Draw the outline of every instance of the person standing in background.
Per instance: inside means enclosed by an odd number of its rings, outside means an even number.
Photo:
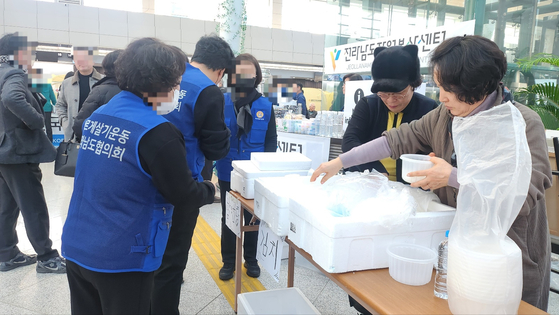
[[[172,123],[182,132],[186,146],[186,158],[193,178],[200,182],[204,181],[201,172],[207,160],[218,160],[226,156],[229,150],[229,131],[225,124],[223,111],[224,103],[223,93],[216,84],[220,82],[227,69],[231,67],[234,56],[229,44],[215,34],[201,37],[197,44],[190,64],[186,64],[186,68],[180,86],[179,104],[175,109],[164,117]],[[199,205],[194,203],[177,206],[173,218],[173,224],[161,266],[155,273],[153,294],[151,304],[151,314],[179,314],[178,308],[180,300],[181,284],[183,280],[183,273],[187,263],[193,235],[199,213]]]
[[[302,112],[301,113],[304,117],[309,118],[308,115],[308,111],[306,105],[306,99],[304,95],[304,92],[302,83],[295,83],[297,84],[293,84],[294,94],[293,99],[296,100],[297,105],[301,104],[302,108]]]
[[[74,64],[77,69],[73,77],[64,80],[60,87],[58,100],[55,106],[55,109],[64,133],[64,140],[69,142],[73,137],[73,126],[74,120],[90,92],[92,87],[95,83],[103,78],[101,74],[95,70],[93,56],[95,49],[91,47],[75,47],[73,51]]]
[[[51,117],[54,104],[56,104],[56,97],[52,85],[48,83],[39,84],[38,88],[38,92],[42,94],[46,100],[44,107],[43,105],[44,113],[45,128],[46,130],[47,136],[51,142],[53,141],[51,121]]]
[[[252,152],[275,152],[277,148],[277,137],[275,117],[272,103],[255,89],[262,82],[262,71],[256,58],[249,54],[242,54],[236,57],[236,68],[229,81],[233,92],[225,94],[225,115],[228,127],[231,131],[230,150],[226,157],[216,162],[221,196],[222,213],[221,228],[221,250],[223,266],[219,272],[219,279],[226,280],[233,278],[235,268],[236,246],[237,236],[227,227],[225,219],[226,211],[226,193],[230,191],[232,164],[232,160],[249,160]],[[245,232],[244,237],[244,249],[245,267],[249,277],[259,277],[260,269],[256,257],[258,232]],[[245,209],[244,216],[245,224],[248,225],[253,216]]]
[[[309,105],[308,116],[309,119],[314,118],[317,116],[317,113],[315,105],[312,103]]]
[[[81,139],[83,122],[97,109],[101,106],[107,103],[117,94],[121,91],[115,76],[115,62],[122,50],[115,50],[105,56],[102,62],[102,66],[104,71],[105,77],[100,80],[93,85],[91,92],[88,96],[74,121],[73,128],[78,143]]]
[[[341,83],[338,86],[333,103],[329,110],[332,111],[344,111],[345,105],[345,94],[346,82],[349,81],[354,81],[363,80],[362,76],[358,74],[354,73],[349,73],[351,74],[346,74],[343,78]]]
[[[0,138],[2,142],[0,149],[0,271],[8,271],[19,267],[36,263],[36,272],[41,273],[66,273],[66,261],[60,257],[58,251],[52,248],[52,241],[49,236],[50,221],[41,181],[42,173],[38,163],[53,162],[57,154],[55,149],[43,130],[44,124],[43,109],[30,90],[29,78],[34,63],[32,49],[26,38],[15,33],[4,35],[0,40]],[[16,225],[20,212],[24,220],[27,236],[37,255],[28,255],[21,252],[17,246],[18,240]]]

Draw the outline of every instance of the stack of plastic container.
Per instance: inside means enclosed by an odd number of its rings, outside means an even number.
[[[343,134],[344,112],[324,111],[318,111],[316,118],[306,119],[300,119],[300,117],[295,117],[295,114],[291,113],[287,113],[283,118],[276,118],[276,125],[277,131],[282,132],[304,134],[336,138],[342,138]]]

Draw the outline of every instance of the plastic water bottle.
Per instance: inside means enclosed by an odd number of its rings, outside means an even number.
[[[321,132],[320,129],[321,125],[322,113],[323,112],[319,111],[318,110],[317,115],[314,120],[313,124],[315,127],[314,131],[315,131],[314,135],[318,136],[322,135],[319,133]]]
[[[444,299],[448,299],[447,288],[447,272],[448,250],[448,239],[449,231],[446,231],[446,238],[439,244],[438,251],[438,262],[435,279],[434,288],[434,295],[439,298]]]

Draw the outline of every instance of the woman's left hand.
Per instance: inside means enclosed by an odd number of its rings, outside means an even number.
[[[408,177],[421,176],[425,176],[425,178],[421,180],[411,184],[412,187],[420,187],[425,190],[433,190],[441,188],[447,186],[453,167],[447,162],[443,159],[434,156],[434,152],[428,155],[432,156],[431,157],[430,161],[435,165],[431,168],[426,170],[416,171],[408,173]]]

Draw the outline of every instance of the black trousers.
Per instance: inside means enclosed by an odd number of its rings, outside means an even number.
[[[44,112],[44,118],[46,133],[51,142],[53,141],[53,136],[51,122],[51,116],[52,112]]]
[[[190,206],[175,207],[173,214],[171,231],[160,268],[155,272],[154,281],[154,288],[151,303],[151,314],[179,314],[178,308],[180,300],[181,285],[183,278],[183,273],[187,263],[193,235],[199,213],[199,207]]]
[[[50,228],[48,211],[41,182],[42,174],[38,164],[0,164],[0,261],[7,261],[13,258],[20,252],[17,246],[18,240],[16,229],[17,221],[20,211],[23,217],[27,235],[29,240],[38,256],[38,260],[43,261],[58,256],[57,250],[52,250],[52,242],[49,237],[49,232]]]
[[[150,298],[153,288],[153,272],[136,272],[106,273],[96,272],[86,269],[71,261],[67,261],[67,276],[70,290],[71,306],[71,310],[72,314],[149,314],[150,308]]]
[[[209,180],[210,182],[213,174],[213,161],[206,159],[205,161],[205,165],[201,172],[201,176],[202,176],[204,180]]]
[[[221,229],[221,251],[223,263],[228,265],[235,264],[237,236],[227,226],[225,221],[226,213],[226,193],[231,190],[230,186],[230,182],[219,180],[221,199],[222,210]],[[243,245],[244,251],[244,260],[249,264],[254,264],[257,262],[256,255],[257,250],[258,232],[256,231],[244,233],[244,241]],[[243,224],[248,225],[252,218],[252,216],[249,212],[245,210],[243,215],[245,223]],[[259,220],[258,222],[255,224],[259,224]]]

